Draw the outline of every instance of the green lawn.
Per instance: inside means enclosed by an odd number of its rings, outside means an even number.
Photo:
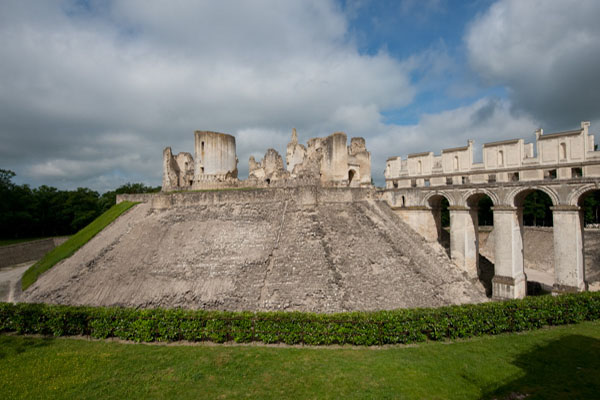
[[[128,209],[137,204],[133,202],[122,202],[115,205],[105,212],[84,228],[72,236],[65,242],[48,253],[39,261],[27,270],[22,277],[22,289],[25,290],[36,281],[41,274],[49,269],[62,260],[69,257],[73,254],[81,247]]]
[[[172,398],[177,399],[218,398],[337,398],[478,399],[482,398],[515,399],[522,395],[529,399],[573,399],[598,398],[600,390],[600,321],[596,321],[524,333],[484,337],[450,343],[428,343],[407,347],[367,348],[363,347],[327,348],[295,348],[283,347],[203,345],[199,346],[124,344],[111,342],[58,338],[40,338],[0,335],[0,398],[63,398],[67,399],[78,398]]]

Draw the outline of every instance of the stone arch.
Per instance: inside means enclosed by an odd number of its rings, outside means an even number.
[[[463,194],[461,201],[462,204],[469,206],[469,198],[475,195],[480,194],[487,195],[492,201],[494,206],[500,205],[500,201],[498,195],[494,192],[490,190],[481,188],[476,188],[478,189],[473,189],[469,190]]]
[[[570,193],[567,198],[567,205],[578,206],[579,202],[584,195],[588,192],[596,190],[600,190],[600,186],[596,184],[587,184],[579,187]]]
[[[511,206],[516,206],[515,203],[519,196],[522,196],[524,193],[537,190],[541,191],[548,195],[552,201],[552,205],[556,206],[560,204],[560,198],[557,192],[552,188],[545,186],[520,186],[515,188],[509,192],[505,199],[506,205]]]
[[[434,191],[427,193],[427,194],[423,199],[421,205],[428,208],[431,208],[430,201],[433,197],[440,196],[445,198],[448,202],[450,206],[455,206],[457,205],[453,195],[445,191]]]

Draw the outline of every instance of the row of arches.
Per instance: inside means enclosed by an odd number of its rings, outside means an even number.
[[[550,188],[530,187],[521,187],[503,194],[503,202],[494,190],[480,189],[461,193],[457,201],[457,194],[440,191],[431,192],[424,197],[424,206],[430,211],[438,241],[445,245],[455,263],[472,274],[477,274],[494,298],[517,298],[526,296],[527,279],[524,270],[525,250],[524,241],[525,237],[524,226],[529,225],[555,226],[552,230],[554,290],[561,291],[578,291],[586,289],[585,276],[585,267],[584,212],[589,211],[586,207],[586,200],[592,196],[599,198],[600,190],[595,185],[578,189],[569,194],[566,204],[560,204],[558,194]],[[494,253],[494,264],[490,268],[490,262],[479,254],[479,225],[493,225],[494,235],[493,245]],[[598,206],[594,212],[598,215]]]

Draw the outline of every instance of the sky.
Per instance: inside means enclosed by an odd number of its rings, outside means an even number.
[[[546,133],[579,128],[581,120],[590,121],[592,134],[600,129],[600,0],[377,0],[254,0],[187,1],[181,0],[3,0],[0,4],[0,168],[16,172],[15,182],[38,186],[43,184],[65,189],[88,187],[103,193],[130,181],[160,186],[162,178],[162,152],[165,147],[193,153],[193,131],[210,130],[235,135],[241,177],[247,177],[249,156],[261,159],[269,147],[283,155],[294,127],[301,142],[343,130],[349,137],[364,136],[372,161],[372,174],[376,184],[383,185],[385,161],[389,157],[460,146],[472,138],[478,151],[485,142],[521,137],[532,143],[535,130],[542,127]]]

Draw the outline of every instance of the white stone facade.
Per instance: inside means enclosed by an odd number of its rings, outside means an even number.
[[[532,181],[589,177],[600,177],[600,151],[594,151],[594,136],[589,133],[590,122],[581,122],[581,129],[544,135],[541,129],[536,132],[536,143],[525,144],[523,139],[514,139],[484,144],[482,149],[483,163],[473,163],[473,142],[469,141],[467,146],[443,150],[438,157],[431,152],[411,154],[405,159],[394,157],[388,159],[385,170],[386,188],[390,189],[395,188],[422,187],[519,181]],[[534,144],[538,154],[534,157]]]

